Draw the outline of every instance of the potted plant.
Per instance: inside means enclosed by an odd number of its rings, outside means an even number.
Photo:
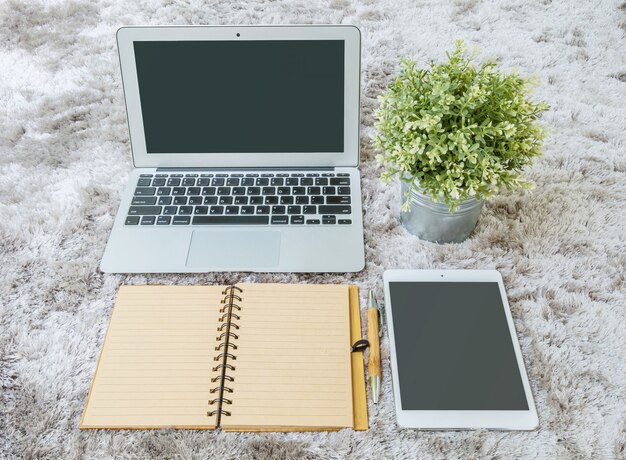
[[[467,54],[462,40],[457,40],[454,51],[447,54],[447,62],[433,63],[426,69],[417,68],[415,62],[407,58],[402,61],[400,73],[380,98],[374,144],[385,152],[376,157],[385,168],[381,178],[387,184],[396,176],[400,178],[404,199],[401,209],[401,223],[411,232],[426,240],[440,242],[460,242],[467,238],[475,228],[484,200],[500,190],[532,186],[520,174],[541,152],[546,130],[537,120],[550,107],[543,101],[534,103],[530,97],[534,81],[513,72],[505,74],[497,69],[495,62],[487,61],[477,65]]]

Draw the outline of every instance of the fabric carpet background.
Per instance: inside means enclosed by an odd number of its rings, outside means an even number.
[[[7,0],[0,7],[0,458],[190,458],[245,459],[514,458],[603,459],[626,458],[626,330],[625,325],[626,143],[626,4],[623,0],[594,2],[535,0],[501,2],[492,0],[313,0],[240,2],[83,0]],[[203,431],[78,431],[78,425],[119,284],[182,284],[248,282],[358,283],[363,303],[370,287],[382,298],[381,275],[386,268],[496,268],[503,274],[540,418],[540,429],[533,432],[420,432],[396,428],[390,381],[388,339],[383,338],[384,394],[378,407],[370,406],[370,430],[362,432],[267,434],[237,434]],[[132,168],[115,33],[121,25],[168,24],[308,24],[313,23],[356,24],[362,31],[362,101],[361,161],[367,267],[361,273],[304,275],[298,274],[106,275],[97,270],[128,173]],[[419,241],[398,225],[399,186],[382,186],[370,141],[377,98],[397,70],[400,57],[410,55],[423,67],[432,59],[441,59],[459,36],[508,69],[539,76],[538,97],[546,99],[552,108],[543,119],[553,129],[544,155],[527,174],[538,186],[531,192],[504,193],[487,202],[475,234],[463,244],[440,245]]]

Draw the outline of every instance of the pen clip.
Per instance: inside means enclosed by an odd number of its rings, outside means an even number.
[[[379,328],[379,337],[382,337],[383,335],[384,323],[384,313],[380,306],[376,309],[378,310]]]
[[[384,317],[384,313],[381,307],[375,297],[373,291],[370,290],[368,296],[368,308],[375,308],[377,311],[379,327],[378,326],[379,337],[383,337]]]

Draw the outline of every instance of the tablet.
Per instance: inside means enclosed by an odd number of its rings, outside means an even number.
[[[538,427],[538,418],[501,276],[496,270],[391,270],[384,273],[385,305],[389,335],[394,396],[398,424],[402,427],[425,429],[481,429],[532,430]]]

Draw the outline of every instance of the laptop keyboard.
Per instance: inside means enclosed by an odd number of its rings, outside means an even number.
[[[318,172],[270,173],[201,173],[195,174],[169,173],[141,174],[137,183],[131,205],[124,224],[129,226],[148,225],[166,226],[173,225],[348,225],[352,223],[350,175],[346,173]]]

